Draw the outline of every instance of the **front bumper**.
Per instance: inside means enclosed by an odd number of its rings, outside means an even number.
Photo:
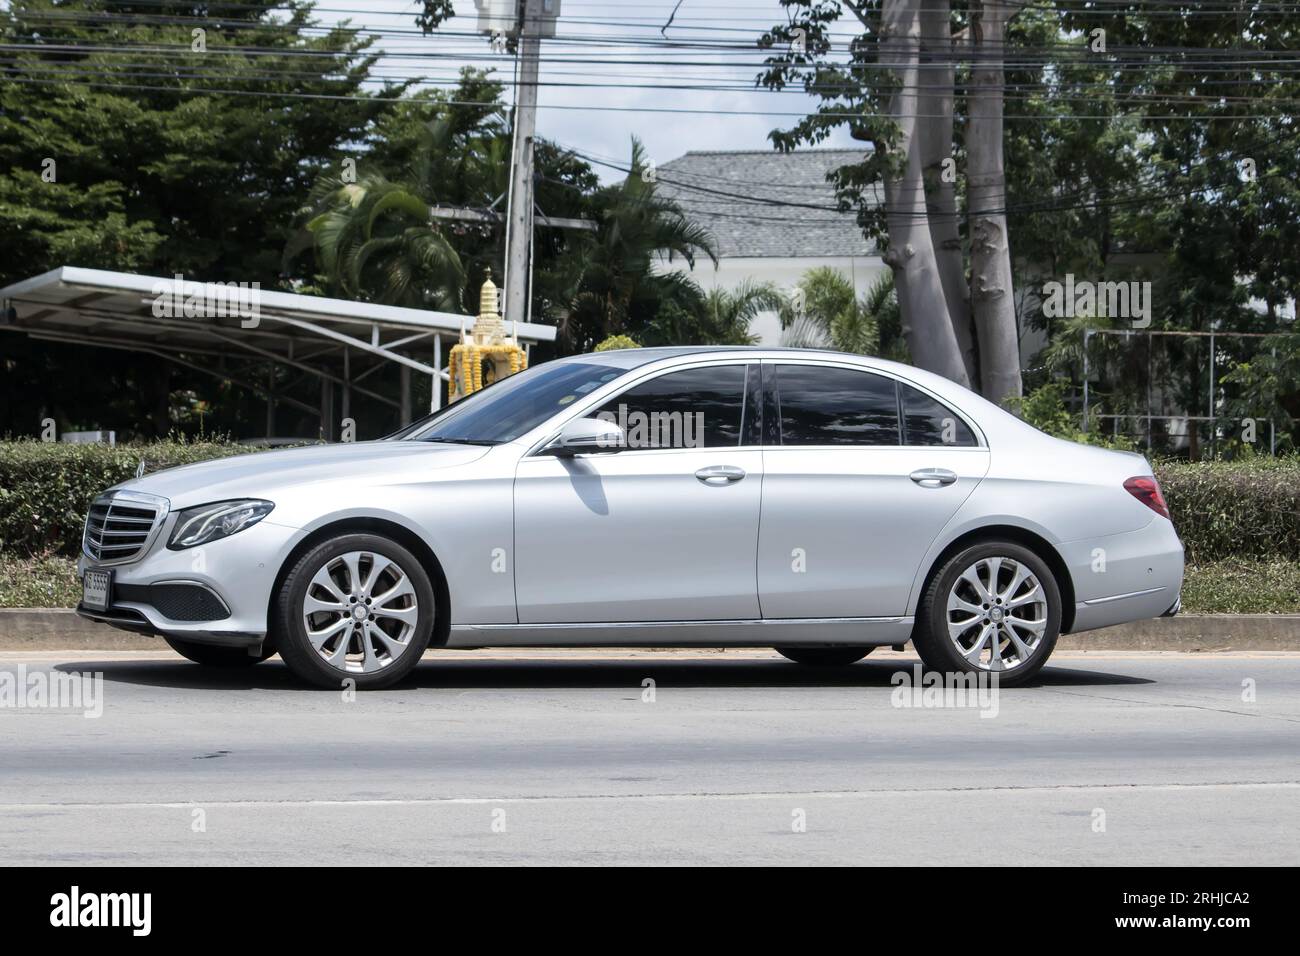
[[[265,633],[246,634],[230,631],[199,630],[192,627],[181,630],[171,627],[161,627],[153,623],[138,610],[115,604],[105,611],[94,610],[79,603],[75,609],[78,616],[133,632],[155,636],[167,636],[201,644],[244,647],[260,650],[265,638]]]
[[[268,614],[275,580],[282,564],[301,532],[265,520],[229,538],[183,551],[169,551],[165,545],[171,527],[164,528],[143,558],[127,564],[101,565],[83,553],[77,564],[79,577],[88,568],[105,568],[113,571],[113,588],[109,607],[102,611],[77,605],[79,616],[128,630],[202,643],[246,647],[260,647],[268,629]],[[195,602],[204,594],[212,596]]]

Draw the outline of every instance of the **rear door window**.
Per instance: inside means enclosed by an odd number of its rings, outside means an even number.
[[[829,366],[779,364],[775,366],[777,385],[777,410],[782,444],[812,446],[841,445],[900,445],[900,431],[896,385],[894,380],[866,371]]]

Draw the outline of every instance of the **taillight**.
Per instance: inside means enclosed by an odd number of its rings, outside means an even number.
[[[1170,518],[1170,514],[1157,480],[1149,475],[1128,478],[1124,483],[1124,488],[1137,499],[1157,513],[1166,518]]]

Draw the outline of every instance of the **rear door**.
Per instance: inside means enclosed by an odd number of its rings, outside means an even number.
[[[763,362],[765,396],[764,479],[759,538],[758,582],[762,616],[769,619],[804,618],[883,617],[905,615],[911,586],[919,564],[933,541],[988,470],[989,456],[966,419],[918,387],[855,366],[821,362]]]

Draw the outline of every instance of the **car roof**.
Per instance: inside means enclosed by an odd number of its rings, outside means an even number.
[[[575,361],[604,364],[623,369],[631,369],[662,360],[699,355],[734,355],[738,353],[753,353],[756,357],[761,355],[820,356],[838,357],[892,364],[872,357],[821,349],[757,346],[696,345],[616,349],[568,356],[557,361]]]
[[[602,364],[624,369],[631,369],[660,360],[697,354],[734,351],[752,351],[754,347],[738,346],[677,346],[622,349],[614,349],[598,352],[582,353],[562,358],[556,361]]]
[[[673,360],[694,357],[751,355],[756,359],[779,359],[844,361],[868,369],[884,372],[923,388],[951,404],[973,419],[987,435],[991,428],[1004,428],[1022,435],[1027,432],[1038,433],[1015,416],[972,391],[937,374],[909,365],[880,357],[822,349],[786,347],[701,345],[691,346],[621,349],[575,355],[557,361],[595,362],[626,371],[657,363],[671,369]]]

